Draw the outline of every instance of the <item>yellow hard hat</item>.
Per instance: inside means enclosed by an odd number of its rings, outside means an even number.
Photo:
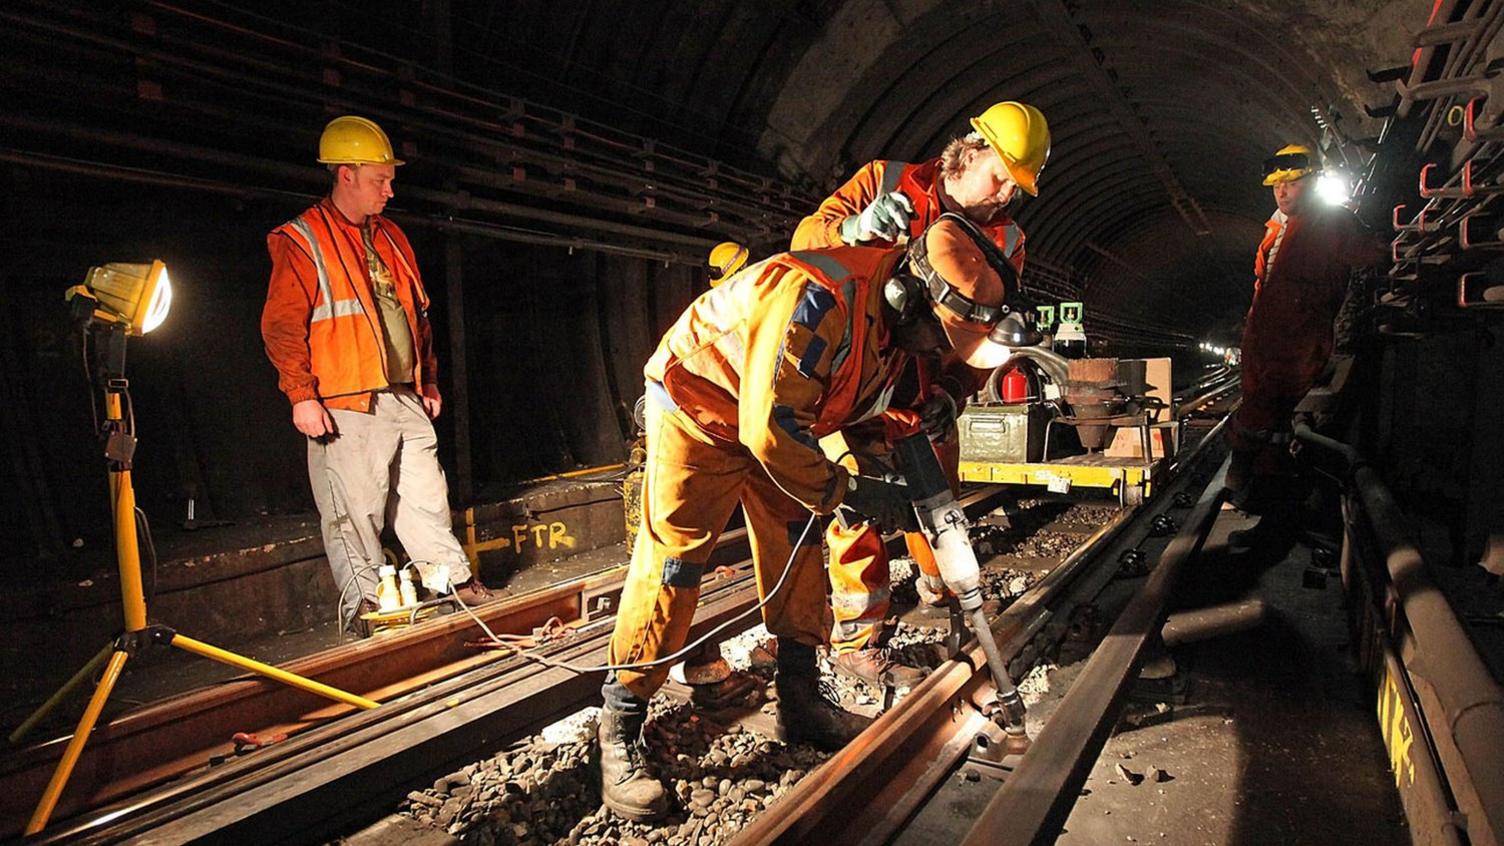
[[[1262,184],[1267,186],[1296,181],[1310,175],[1318,169],[1316,159],[1309,147],[1299,144],[1291,144],[1283,147],[1272,157],[1263,162],[1264,177]]]
[[[324,164],[368,164],[401,165],[405,163],[395,158],[392,145],[387,135],[376,123],[358,116],[346,115],[335,118],[327,124],[320,138],[318,162]]]
[[[710,284],[714,287],[741,269],[747,263],[749,252],[747,247],[738,243],[729,241],[718,244],[710,251],[708,259],[709,268],[711,273]]]
[[[1051,145],[1051,138],[1047,122],[1042,112],[1036,107],[1014,101],[1006,101],[995,104],[971,120],[971,125],[998,154],[1016,183],[1031,196],[1038,196],[1037,179],[1048,158]]]

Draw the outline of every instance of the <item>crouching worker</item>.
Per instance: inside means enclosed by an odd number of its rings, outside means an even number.
[[[855,523],[867,519],[897,526],[913,520],[913,512],[901,485],[850,473],[821,452],[819,438],[884,412],[898,376],[913,356],[952,351],[964,360],[995,360],[1008,350],[990,338],[1004,313],[1005,285],[984,254],[979,231],[962,219],[947,215],[910,248],[852,246],[778,254],[742,271],[695,300],[665,336],[647,365],[646,458],[641,529],[637,537],[609,653],[617,672],[607,676],[599,731],[603,802],[628,819],[647,820],[668,812],[668,792],[648,769],[641,736],[650,697],[659,689],[688,638],[708,557],[738,502],[744,510],[765,623],[776,638],[779,739],[836,750],[861,732],[868,720],[840,709],[819,693],[816,648],[827,642],[826,575],[822,566],[822,516],[844,508]]]

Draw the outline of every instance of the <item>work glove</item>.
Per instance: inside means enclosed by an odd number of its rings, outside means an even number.
[[[909,498],[906,486],[872,477],[853,475],[848,478],[848,490],[836,513],[837,518],[843,527],[848,529],[863,522],[873,522],[884,533],[897,530],[918,531],[919,527],[912,503]]]
[[[915,212],[910,198],[899,192],[892,192],[878,197],[859,215],[848,216],[841,224],[841,239],[851,245],[876,241],[896,241],[900,235],[907,232]]]
[[[947,390],[936,389],[921,410],[921,428],[932,443],[943,443],[955,429],[958,413],[957,402]]]

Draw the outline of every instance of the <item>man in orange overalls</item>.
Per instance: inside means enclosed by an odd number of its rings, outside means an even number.
[[[603,802],[631,819],[651,819],[667,812],[668,793],[646,768],[640,738],[649,700],[686,644],[708,556],[738,502],[745,513],[765,623],[777,639],[778,727],[783,739],[837,749],[861,731],[866,720],[838,709],[819,694],[815,648],[827,642],[819,519],[840,507],[887,525],[912,520],[913,509],[901,486],[851,472],[825,457],[817,439],[883,413],[909,357],[949,349],[959,358],[982,367],[1005,359],[1009,349],[988,336],[1004,318],[1005,283],[982,252],[983,235],[965,221],[947,218],[934,225],[912,249],[909,263],[901,248],[846,247],[778,254],[743,270],[695,300],[665,336],[647,366],[646,450],[641,529],[637,537],[608,656],[616,670],[607,679],[599,728]]]
[[[961,213],[977,225],[1021,274],[1024,262],[1024,232],[1006,211],[1018,189],[1037,197],[1039,175],[1048,157],[1051,140],[1046,120],[1037,108],[1017,102],[1001,102],[971,120],[974,133],[952,140],[938,158],[917,164],[876,160],[864,166],[797,226],[791,245],[794,250],[850,244],[888,244],[920,234],[944,212]],[[846,528],[833,523],[827,529],[832,590],[834,666],[842,673],[874,685],[912,686],[923,678],[922,670],[896,662],[880,645],[882,624],[889,612],[891,581],[888,557],[880,533],[864,523]],[[959,441],[954,422],[967,397],[979,390],[988,375],[952,358],[946,361],[918,360],[908,378],[910,401],[890,408],[884,419],[831,436],[824,444],[832,456],[846,453],[877,454],[898,438],[926,426],[954,486],[958,486]],[[905,540],[920,571],[917,585],[922,598],[934,604],[943,600],[943,589],[935,559],[922,535],[910,533]],[[855,456],[845,458],[847,469],[856,470]]]
[[[1303,145],[1287,145],[1266,162],[1263,184],[1271,188],[1276,205],[1255,258],[1254,292],[1241,343],[1241,404],[1230,422],[1228,438],[1233,450],[1227,481],[1236,501],[1265,517],[1252,532],[1234,533],[1234,546],[1253,546],[1262,538],[1287,533],[1294,527],[1295,504],[1290,485],[1292,469],[1286,444],[1294,410],[1324,368],[1334,346],[1334,321],[1346,297],[1352,272],[1377,262],[1383,253],[1377,240],[1346,207],[1321,202],[1313,189],[1319,170],[1314,153]]]

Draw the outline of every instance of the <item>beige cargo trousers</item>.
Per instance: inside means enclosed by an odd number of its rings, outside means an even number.
[[[404,387],[374,393],[369,412],[329,409],[339,433],[325,442],[308,439],[308,466],[311,485],[320,516],[323,541],[339,598],[341,621],[347,627],[354,621],[362,598],[375,601],[383,553],[379,535],[389,520],[408,557],[417,564],[423,585],[436,592],[447,592],[449,583],[460,586],[472,577],[467,556],[453,532],[444,473],[438,459],[436,433],[416,392]]]

